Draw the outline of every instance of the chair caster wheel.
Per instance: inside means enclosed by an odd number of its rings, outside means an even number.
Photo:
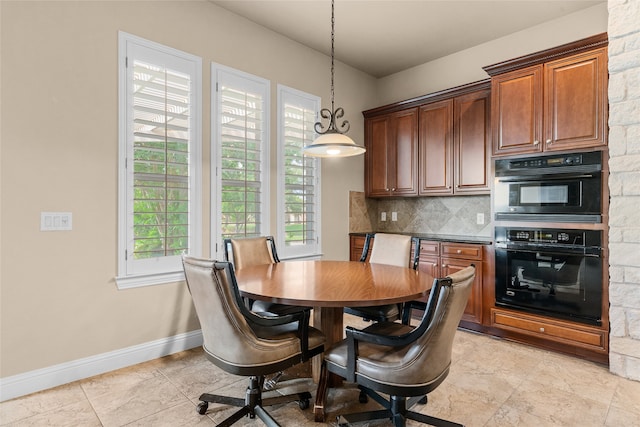
[[[302,410],[308,409],[310,407],[310,403],[309,399],[303,399],[299,401],[298,402],[299,408]]]
[[[363,391],[360,391],[358,399],[359,403],[361,403],[363,404],[368,402],[368,398],[367,394]]]
[[[208,402],[200,402],[197,406],[196,410],[198,414],[203,415],[207,412],[208,408]]]
[[[422,397],[417,403],[422,404],[422,405],[427,404],[428,400],[427,396],[426,395]]]

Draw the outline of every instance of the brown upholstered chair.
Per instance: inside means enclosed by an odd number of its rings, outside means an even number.
[[[261,236],[263,237],[228,239],[224,239],[224,251],[225,259],[233,264],[236,270],[256,265],[260,265],[276,263],[280,262],[277,252],[273,236]],[[268,312],[281,315],[293,313],[311,309],[308,307],[295,306],[264,301],[248,301],[250,309],[255,312]]]
[[[369,263],[374,263],[392,265],[412,268],[417,270],[420,246],[418,238],[405,235],[382,233],[368,233],[365,238],[365,243],[360,261],[365,263],[368,257]],[[353,307],[345,307],[343,312],[353,315],[361,317],[366,320],[377,321],[393,321],[400,318],[402,311],[402,303],[377,306]],[[414,244],[414,250],[411,249],[412,243]],[[370,243],[373,239],[373,245]]]
[[[325,352],[320,381],[325,381],[329,372],[339,375],[348,381],[357,383],[361,391],[361,402],[370,397],[383,406],[382,410],[345,415],[341,416],[347,423],[383,419],[391,419],[396,427],[404,426],[407,418],[423,423],[436,426],[461,426],[455,423],[412,411],[411,407],[417,403],[426,403],[426,395],[438,387],[448,375],[450,367],[453,339],[467,302],[475,276],[475,266],[470,266],[445,278],[436,279],[420,323],[415,327],[397,322],[377,322],[362,330],[346,327],[347,338]],[[388,400],[379,393],[390,396]]]
[[[224,251],[225,259],[233,264],[236,270],[252,266],[276,263],[280,262],[277,252],[275,242],[273,236],[259,236],[261,237],[224,239]],[[263,313],[267,312],[279,315],[283,315],[312,310],[308,307],[304,307],[282,304],[265,301],[245,299],[245,302],[252,311]],[[280,371],[264,383],[264,389],[269,390],[274,389],[284,374],[284,372]]]
[[[203,347],[206,357],[217,366],[232,374],[250,377],[244,399],[205,393],[200,396],[200,403],[197,408],[198,413],[205,414],[210,402],[238,406],[239,410],[222,422],[219,426],[228,426],[248,415],[251,419],[257,416],[268,425],[278,425],[263,407],[297,400],[302,410],[308,407],[311,394],[306,392],[267,398],[262,398],[262,387],[265,376],[305,361],[323,351],[325,338],[320,331],[309,326],[309,310],[283,316],[261,316],[249,311],[241,299],[232,264],[191,257],[185,255],[182,259],[187,283],[203,333]]]

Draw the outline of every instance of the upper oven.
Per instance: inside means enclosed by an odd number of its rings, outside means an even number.
[[[575,222],[598,223],[602,221],[602,151],[577,153],[510,159],[496,159],[495,164],[494,210],[496,220]]]

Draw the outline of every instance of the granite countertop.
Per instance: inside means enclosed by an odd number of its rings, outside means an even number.
[[[423,240],[443,241],[457,243],[468,243],[489,245],[493,243],[493,239],[488,236],[475,236],[440,234],[432,234],[410,233],[404,233],[400,232],[395,234],[411,235],[419,238]],[[351,236],[365,236],[368,232],[353,232],[348,234]]]

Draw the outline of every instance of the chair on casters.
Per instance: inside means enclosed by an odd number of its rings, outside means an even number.
[[[224,250],[225,260],[231,262],[237,270],[251,266],[278,263],[280,262],[277,252],[275,242],[273,236],[261,236],[263,237],[241,238],[234,238],[224,239]],[[267,312],[279,315],[283,315],[295,313],[302,311],[309,311],[310,307],[304,307],[261,301],[245,300],[251,310],[255,312]],[[264,384],[265,389],[270,390],[276,387],[277,382],[281,379],[284,373],[280,370],[271,378],[267,380]]]
[[[262,236],[264,237],[224,239],[224,250],[225,260],[231,262],[234,266],[235,270],[257,265],[271,264],[280,262],[277,252],[273,236]],[[250,309],[255,312],[268,312],[279,315],[292,313],[311,309],[309,307],[305,307],[274,303],[265,301],[250,301]]]
[[[398,322],[377,322],[362,330],[346,327],[346,339],[325,352],[321,373],[321,383],[326,382],[329,373],[334,373],[351,382],[357,383],[361,391],[360,401],[366,401],[366,397],[370,397],[383,406],[382,410],[342,415],[343,423],[338,416],[339,425],[378,419],[391,419],[395,427],[403,427],[408,419],[435,426],[462,427],[460,424],[411,411],[411,407],[417,403],[426,403],[426,395],[438,387],[446,378],[450,370],[453,339],[465,308],[475,276],[475,266],[470,266],[447,277],[435,280],[420,323],[415,327]],[[405,310],[411,310],[411,305],[405,305]],[[390,396],[388,400],[379,393]]]
[[[365,243],[360,261],[365,263],[369,258],[369,263],[385,264],[412,268],[417,270],[420,247],[418,238],[404,235],[381,233],[374,234],[369,232],[365,238]],[[344,308],[345,313],[361,317],[365,320],[378,321],[392,321],[400,319],[402,312],[402,303],[396,304],[388,304],[379,306],[349,307]],[[413,242],[414,249],[411,248]]]
[[[230,263],[203,259],[184,255],[183,262],[186,280],[202,330],[204,351],[207,358],[214,364],[229,373],[249,377],[249,384],[244,399],[205,393],[200,396],[200,403],[197,407],[197,413],[204,415],[207,411],[210,402],[238,406],[239,410],[218,425],[230,426],[247,415],[251,418],[259,417],[267,426],[278,426],[277,422],[265,411],[264,406],[297,401],[301,409],[307,409],[312,394],[305,392],[266,398],[262,398],[262,387],[265,376],[306,361],[323,352],[325,338],[319,330],[309,326],[309,310],[283,316],[264,316],[251,312],[243,302],[239,292],[233,268]]]

